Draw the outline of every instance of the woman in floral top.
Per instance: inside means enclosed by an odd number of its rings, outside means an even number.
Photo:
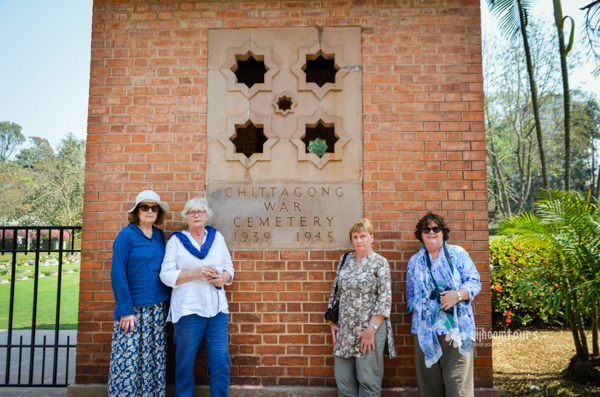
[[[481,291],[480,276],[473,262],[466,251],[461,247],[446,244],[450,231],[442,217],[436,214],[428,213],[417,223],[415,235],[424,245],[410,260],[408,264],[406,287],[408,311],[413,313],[411,332],[414,336],[415,361],[419,396],[474,396],[473,373],[474,342],[476,333],[471,301]]]
[[[339,396],[380,395],[383,375],[383,359],[384,349],[387,345],[390,357],[395,357],[395,350],[390,319],[391,303],[391,281],[390,268],[387,260],[373,251],[374,231],[371,221],[364,219],[354,223],[349,232],[350,239],[356,251],[342,257],[338,265],[337,273],[332,286],[329,302],[330,309],[339,301],[339,324],[329,321],[334,345],[335,375]]]

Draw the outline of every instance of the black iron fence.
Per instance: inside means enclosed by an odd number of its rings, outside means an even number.
[[[80,244],[81,226],[58,227],[54,226],[0,226],[0,386],[67,386],[74,377],[73,369],[76,346],[76,323],[66,327],[75,329],[65,330],[65,324],[60,315],[65,313],[65,306],[68,306],[71,320],[78,307],[77,291],[70,291],[67,301],[62,297],[64,285],[64,274],[77,271],[80,258]],[[78,282],[74,288],[72,279],[70,289],[78,288]]]

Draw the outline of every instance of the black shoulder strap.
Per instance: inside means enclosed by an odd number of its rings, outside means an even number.
[[[433,284],[436,288],[437,290],[437,285],[433,277],[432,270],[432,266],[431,261],[429,255],[429,251],[428,253],[426,249],[425,255],[426,257],[426,261],[431,279]],[[443,244],[444,253],[450,268],[451,274],[452,276],[454,272],[454,267],[452,263],[450,255],[445,242]]]
[[[338,269],[341,269],[345,263],[346,260],[348,255],[349,255],[349,253],[345,253],[342,258],[342,263],[340,264],[340,268]]]
[[[450,269],[452,275],[454,271],[454,266],[453,266],[449,252],[445,242],[443,244],[443,248],[447,262],[448,262]],[[431,272],[431,265],[432,267],[431,261],[429,255],[429,254],[426,250],[425,254],[426,258],[426,262],[429,269]]]
[[[449,251],[445,242],[444,241],[443,246],[445,256],[450,267],[451,273],[452,275],[454,271],[453,263],[452,265],[451,257],[449,253]]]
[[[348,255],[349,255],[349,253],[345,253],[342,258],[342,261],[338,269],[338,272],[342,269],[343,265],[344,265]],[[335,291],[334,295],[337,295],[338,289],[338,284],[336,281]],[[338,279],[339,281],[339,278]]]

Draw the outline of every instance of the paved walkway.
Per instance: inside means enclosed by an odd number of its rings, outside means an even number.
[[[9,370],[9,384],[29,384],[30,347],[14,347],[14,345],[31,345],[31,330],[14,330],[12,334],[10,365],[7,365],[7,348],[0,348],[0,385],[6,384],[6,371]],[[60,347],[57,351],[57,372],[56,383],[74,383],[75,372],[76,342],[76,330],[59,330],[59,344],[67,345],[67,339],[72,348]],[[35,347],[33,361],[33,384],[50,384],[53,378],[54,348],[50,347]],[[67,388],[32,388],[28,387],[6,388],[0,386],[0,396],[66,396]],[[55,336],[54,331],[44,330],[38,330],[35,334],[34,345],[43,345],[46,336],[46,345],[53,344]],[[0,330],[0,345],[7,344],[8,331]],[[68,368],[67,365],[67,349],[68,351]]]
[[[67,396],[67,387],[55,388],[31,388],[27,387],[15,388],[6,388],[0,387],[0,397],[42,397]]]

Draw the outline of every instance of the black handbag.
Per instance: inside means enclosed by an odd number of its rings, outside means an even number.
[[[339,298],[334,304],[332,308],[330,308],[324,313],[324,317],[326,321],[331,321],[337,324],[339,319]],[[342,262],[338,270],[338,273],[340,269],[341,270],[344,264],[349,253],[345,253],[342,259]],[[338,291],[338,287],[337,282],[335,288],[334,296],[336,296]]]

